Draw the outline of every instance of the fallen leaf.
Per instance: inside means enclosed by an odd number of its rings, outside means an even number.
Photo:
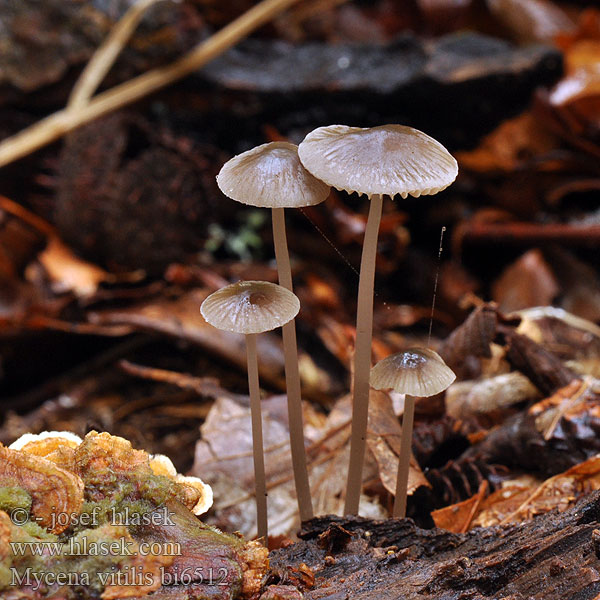
[[[398,418],[395,414],[390,396],[384,392],[371,389],[369,403],[369,418],[367,436],[367,444],[377,463],[380,478],[385,488],[391,495],[395,495],[402,430]],[[407,490],[407,494],[412,495],[420,486],[431,487],[424,475],[413,454],[411,454]]]
[[[433,511],[431,515],[436,527],[448,530],[454,533],[462,533],[467,531],[485,496],[488,486],[487,481],[483,481],[479,488],[478,493],[470,498],[451,506]]]
[[[527,111],[518,116],[503,122],[496,130],[484,137],[480,144],[475,150],[458,152],[455,155],[461,166],[469,170],[482,173],[511,172],[537,156],[548,152],[556,148],[557,140],[555,136],[540,126],[539,122],[532,113]]]
[[[559,34],[575,30],[575,24],[563,10],[549,0],[486,0],[491,13],[507,27],[520,42],[551,42]]]
[[[492,297],[498,303],[500,311],[509,312],[534,306],[549,305],[560,291],[558,283],[550,267],[539,250],[534,249],[527,252],[506,268],[499,278],[492,285]]]
[[[99,267],[81,259],[74,254],[58,237],[53,236],[48,239],[47,247],[39,254],[38,259],[43,266],[53,286],[53,290],[57,293],[72,291],[79,297],[88,297],[95,293],[102,282],[110,281],[114,278],[110,274]]]

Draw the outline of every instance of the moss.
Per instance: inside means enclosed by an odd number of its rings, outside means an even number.
[[[0,486],[0,510],[4,511],[10,514],[10,512],[16,509],[24,509],[28,511],[31,511],[32,500],[31,495],[23,488],[16,486]]]
[[[8,565],[0,565],[0,590],[6,588],[10,586],[12,581],[12,574]]]
[[[238,593],[243,575],[239,554],[240,541],[201,524],[179,500],[189,500],[189,489],[180,487],[171,478],[153,474],[141,451],[131,451],[123,440],[115,438],[114,443],[117,447],[112,451],[113,440],[92,436],[81,452],[80,467],[77,472],[84,484],[82,507],[68,528],[59,535],[49,533],[32,520],[19,527],[5,518],[5,525],[10,527],[10,541],[22,544],[20,552],[13,548],[4,561],[0,561],[0,589],[10,589],[17,575],[26,588],[25,578],[35,573],[42,574],[49,584],[47,592],[39,588],[40,594],[54,594],[59,587],[66,600],[95,600],[101,596],[107,583],[117,576],[117,585],[142,585],[141,578],[142,573],[158,575],[158,570],[179,561],[179,567],[192,564],[204,569],[226,569],[230,575],[227,584],[232,595]],[[18,508],[31,513],[32,497],[11,480],[0,491],[0,507],[9,512]],[[147,554],[147,542],[165,544],[163,554]],[[61,583],[57,576],[69,577],[69,583]]]

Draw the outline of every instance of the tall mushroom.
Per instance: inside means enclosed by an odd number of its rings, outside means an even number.
[[[377,390],[390,389],[405,395],[401,443],[393,515],[395,517],[402,518],[406,515],[407,489],[411,451],[415,401],[415,397],[428,397],[440,393],[448,388],[456,377],[454,373],[437,353],[432,350],[423,348],[411,348],[404,351],[390,356],[380,361],[371,369],[370,382],[372,387]]]
[[[217,177],[217,182],[222,192],[229,197],[243,204],[271,209],[275,252],[280,285],[293,292],[291,269],[287,244],[284,208],[298,208],[319,204],[327,198],[330,187],[307,172],[300,162],[296,145],[285,142],[272,142],[257,147],[234,157],[223,166]],[[304,441],[301,396],[295,323],[291,321],[282,328],[284,351],[292,463],[300,516],[302,521],[312,518],[313,514]]]
[[[297,315],[300,305],[298,298],[290,291],[276,284],[258,281],[242,281],[227,286],[209,295],[201,305],[201,314],[208,323],[221,330],[244,334],[246,338],[248,374],[251,411],[258,536],[267,542],[268,531],[267,514],[267,497],[263,447],[262,424],[256,338],[257,334],[272,330],[289,322]]]
[[[360,271],[357,311],[356,340],[354,362],[353,409],[350,459],[346,493],[345,514],[357,514],[362,484],[362,470],[365,451],[369,393],[369,374],[371,363],[373,296],[378,233],[384,194],[392,197],[398,194],[404,197],[434,194],[444,189],[454,181],[458,172],[457,162],[440,143],[418,130],[400,125],[387,125],[366,129],[339,125],[318,128],[309,133],[299,147],[300,160],[308,171],[329,185],[349,193],[365,194],[371,202],[364,240]]]

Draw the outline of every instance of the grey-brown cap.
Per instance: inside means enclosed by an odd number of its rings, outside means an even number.
[[[234,157],[224,164],[217,177],[217,183],[222,192],[229,197],[241,203],[253,206],[267,208],[296,208],[315,205],[324,201],[329,194],[330,187],[309,173],[303,166],[299,159],[297,146],[287,142],[274,142],[261,145]]]
[[[375,389],[391,389],[397,392],[418,397],[427,397],[440,393],[449,387],[456,377],[455,373],[447,366],[443,360],[435,351],[424,348],[412,348],[390,356],[380,361],[371,369],[370,380],[371,386]]]
[[[435,194],[449,186],[456,178],[458,171],[457,162],[443,145],[421,131],[405,126],[392,124],[370,128],[363,128],[335,125],[319,128],[309,133],[299,147],[299,157],[305,168],[315,176],[331,186],[349,193],[365,194],[370,197],[376,194],[393,196],[398,194],[405,198],[409,195],[415,196]]]
[[[222,288],[208,296],[201,305],[201,314],[208,323],[219,329],[237,333],[248,334],[261,333],[280,327],[293,319],[299,311],[300,305],[299,299],[290,291],[276,284],[260,281],[241,281]]]

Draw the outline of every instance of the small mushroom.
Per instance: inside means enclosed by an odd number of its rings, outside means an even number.
[[[294,319],[300,308],[299,300],[292,292],[276,284],[258,281],[243,281],[226,286],[208,296],[201,305],[201,313],[205,320],[218,329],[244,334],[246,339],[248,374],[252,427],[258,536],[264,539],[266,544],[268,534],[265,469],[264,464],[261,408],[257,357],[256,334],[266,332],[282,326]]]
[[[261,145],[234,157],[223,166],[217,177],[218,186],[225,195],[243,204],[271,209],[274,245],[280,285],[293,292],[292,279],[285,224],[284,208],[297,208],[315,205],[324,201],[329,194],[330,187],[310,174],[302,165],[299,159],[297,146],[287,142],[273,142]],[[282,327],[292,462],[300,516],[302,521],[312,518],[313,513],[304,443],[301,395],[295,323],[291,321]]]
[[[424,348],[411,348],[404,351],[390,356],[380,361],[371,369],[370,384],[376,390],[390,389],[405,395],[401,442],[393,516],[399,518],[404,518],[406,513],[407,493],[407,487],[411,452],[415,399],[419,397],[428,397],[440,393],[448,388],[456,378],[455,374],[435,351]]]
[[[361,128],[336,125],[318,128],[307,135],[298,150],[301,162],[309,172],[329,185],[349,193],[365,194],[370,200],[370,209],[364,239],[359,281],[354,369],[352,434],[345,507],[345,514],[358,514],[366,439],[369,393],[369,373],[371,365],[371,353],[374,282],[378,232],[382,211],[383,195],[393,197],[398,194],[403,197],[435,194],[450,185],[458,174],[457,162],[440,143],[417,129],[393,124],[370,128]]]

